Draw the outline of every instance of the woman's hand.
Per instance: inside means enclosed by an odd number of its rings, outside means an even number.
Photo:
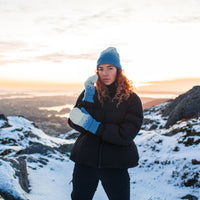
[[[92,76],[87,79],[85,83],[85,93],[83,99],[83,101],[91,102],[92,103],[94,102],[93,97],[95,93],[95,89],[94,84],[97,82],[98,78],[98,74],[97,76],[96,74]]]

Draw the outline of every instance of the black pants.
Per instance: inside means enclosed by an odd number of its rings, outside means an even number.
[[[101,180],[102,185],[109,199],[110,200],[130,200],[130,180],[129,176],[128,171],[127,169],[102,168],[98,169],[99,168],[93,168],[77,164],[75,164],[73,175],[73,190],[71,194],[72,200],[92,200],[93,197],[98,185],[99,180]]]

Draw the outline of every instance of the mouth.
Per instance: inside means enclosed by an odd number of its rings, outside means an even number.
[[[111,80],[106,78],[102,80],[106,82],[108,81]]]

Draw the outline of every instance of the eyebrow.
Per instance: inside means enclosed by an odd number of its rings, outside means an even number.
[[[111,65],[107,65],[106,67],[113,67],[113,65],[109,64]],[[99,66],[99,68],[104,68],[100,66]]]

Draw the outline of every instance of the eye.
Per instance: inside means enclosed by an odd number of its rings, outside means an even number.
[[[100,68],[97,70],[102,72],[103,70],[103,68]]]
[[[112,70],[113,70],[113,67],[110,67],[107,69]]]

